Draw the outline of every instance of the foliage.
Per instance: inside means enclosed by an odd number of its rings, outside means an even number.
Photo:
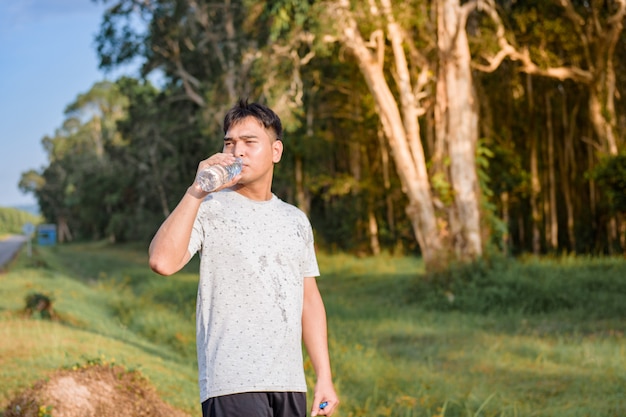
[[[52,417],[52,414],[51,414],[53,407],[51,406],[47,406],[41,405],[39,408],[38,413],[38,417]]]
[[[626,306],[623,295],[626,289],[624,262],[612,259],[570,258],[518,261],[496,255],[490,258],[483,258],[470,265],[453,265],[447,270],[430,275],[428,280],[416,280],[411,299],[426,308],[432,308],[438,311],[460,311],[468,313],[493,314],[565,315],[576,318],[605,319],[626,317]]]
[[[495,155],[485,144],[485,140],[479,140],[476,149],[476,155],[477,173],[481,195],[481,217],[484,224],[483,228],[487,229],[492,242],[496,242],[501,240],[503,235],[507,234],[507,226],[498,215],[493,188],[495,188],[491,183],[492,179],[489,173],[491,161]],[[491,242],[486,242],[488,248]]]
[[[552,1],[531,0],[522,2],[505,2],[510,4],[506,13],[502,13],[514,31],[518,42],[523,45],[530,45],[529,52],[539,60],[540,65],[544,67],[566,65],[586,66],[584,50],[579,43],[576,30],[572,26],[568,19],[563,19],[563,7]],[[590,12],[589,8],[584,12]]]
[[[36,292],[30,293],[25,297],[25,307],[24,311],[29,317],[36,313],[42,319],[51,319],[54,317],[54,313],[52,305],[53,301],[52,297],[41,293]]]
[[[144,80],[126,78],[98,83],[68,104],[62,126],[41,141],[48,155],[48,165],[42,169],[23,172],[19,188],[36,196],[46,221],[57,223],[62,239],[129,241],[147,241],[185,192],[200,161],[221,149],[221,120],[226,109],[240,96],[269,104],[281,115],[285,126],[285,153],[275,172],[274,193],[308,212],[321,245],[359,253],[372,253],[375,239],[384,250],[420,253],[407,212],[406,185],[401,185],[390,147],[382,137],[380,113],[355,61],[335,34],[335,1],[176,1],[99,0],[107,5],[96,41],[101,68],[109,69],[132,60],[143,63],[143,76],[156,72],[162,80],[159,89]],[[593,91],[575,81],[524,75],[518,61],[504,61],[493,73],[473,73],[481,115],[477,165],[484,214],[482,234],[499,243],[506,239],[510,253],[519,254],[534,249],[533,242],[547,240],[548,209],[557,213],[558,252],[604,253],[621,244],[609,234],[606,222],[622,207],[619,169],[603,165],[602,138],[597,137],[588,105]],[[574,21],[557,2],[496,0],[511,45],[527,50],[539,68],[579,66],[581,71],[605,66],[593,64],[593,55],[605,46],[599,32],[614,9],[614,2],[573,2],[575,12],[587,22],[596,15],[598,26],[589,24],[589,43],[580,42]],[[411,78],[417,78],[422,67],[437,68],[436,17],[432,2],[415,0],[393,3],[393,17],[402,30]],[[421,74],[422,89],[414,92],[424,111],[418,115],[421,139],[429,166],[448,161],[445,143],[436,143],[436,81],[431,70]],[[467,27],[474,63],[481,63],[498,48],[492,18],[479,7],[468,17]],[[370,49],[374,52],[375,31],[386,27],[379,2],[349,2]],[[444,170],[432,169],[428,181],[443,214],[456,198]],[[626,82],[626,44],[622,36],[614,46],[615,92]],[[397,100],[399,95],[389,39],[384,40],[384,76]],[[626,100],[615,101],[617,117],[606,119],[614,124],[619,147],[623,146]],[[547,154],[547,124],[553,125],[554,153]],[[546,209],[538,218],[531,217],[531,199]],[[532,174],[532,143],[537,143],[536,173]],[[596,180],[611,206],[596,197],[595,184]],[[585,177],[597,164],[605,177]],[[556,206],[547,200],[551,186],[555,188]],[[554,185],[549,181],[551,165],[555,171]],[[535,175],[538,191],[532,189],[531,175]],[[613,77],[598,75],[597,82]],[[553,103],[550,114],[544,103]],[[445,223],[455,228],[454,218]]]
[[[23,234],[23,227],[27,222],[35,226],[43,222],[40,216],[18,209],[14,208],[0,207],[0,236],[4,234]]]
[[[597,182],[607,199],[606,203],[613,212],[622,213],[626,213],[626,152],[613,157],[604,158],[591,172],[589,176]]]

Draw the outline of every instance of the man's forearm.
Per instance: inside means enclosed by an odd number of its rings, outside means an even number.
[[[323,302],[316,283],[315,278],[305,278],[305,289],[302,322],[303,340],[316,374],[317,380],[314,390],[311,416],[323,415],[330,416],[339,404],[339,400],[333,386],[328,345],[326,313]]]
[[[195,187],[191,185],[177,206],[160,227],[153,239],[149,247],[150,267],[156,272],[163,275],[170,275],[176,272],[182,268],[188,260],[188,252],[187,250],[193,226],[199,207],[206,193],[199,193]]]
[[[303,340],[318,379],[323,379],[332,380],[329,355],[328,351],[327,328],[326,314],[323,302],[316,285],[312,285],[305,295],[302,320],[303,336]],[[315,278],[306,278],[313,280]]]

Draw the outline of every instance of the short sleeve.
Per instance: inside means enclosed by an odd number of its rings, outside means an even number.
[[[202,224],[200,220],[202,216],[200,212],[203,211],[204,204],[201,206],[194,222],[188,246],[188,250],[191,259],[199,250],[200,252],[202,247],[203,233],[203,229]]]

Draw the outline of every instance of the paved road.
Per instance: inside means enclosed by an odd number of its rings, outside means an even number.
[[[12,235],[5,239],[0,241],[0,270],[2,270],[7,263],[12,259],[17,252],[27,241],[27,237],[22,235]]]

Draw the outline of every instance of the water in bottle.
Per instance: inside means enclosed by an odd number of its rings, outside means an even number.
[[[213,165],[199,172],[196,180],[203,191],[208,192],[213,191],[222,185],[230,181],[242,171],[242,162],[241,158],[236,158],[234,163],[228,166],[218,165]]]

